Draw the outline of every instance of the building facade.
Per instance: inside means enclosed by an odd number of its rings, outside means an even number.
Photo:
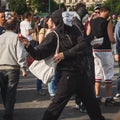
[[[10,9],[8,8],[9,0],[0,0],[0,8],[8,10],[6,9]]]
[[[66,6],[73,6],[79,2],[80,2],[80,1],[85,3],[87,7],[88,7],[95,4],[101,4],[105,1],[107,0],[54,0],[58,3],[65,3]]]

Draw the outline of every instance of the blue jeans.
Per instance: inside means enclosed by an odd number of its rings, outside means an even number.
[[[56,79],[55,75],[54,75],[50,82],[48,84],[48,91],[50,95],[55,95],[55,93],[57,86]]]
[[[120,95],[120,62],[118,62],[119,71],[117,81],[117,93],[119,93]]]
[[[48,84],[48,91],[50,95],[55,95],[55,94],[57,87],[58,78],[60,74],[59,70],[57,68],[55,74],[51,80]]]
[[[37,88],[37,92],[38,91],[42,89],[42,81],[39,79],[38,78],[36,84]]]
[[[3,102],[5,109],[5,114],[6,116],[10,116],[12,117],[13,115],[14,107],[16,100],[17,84],[18,86],[20,71],[18,70],[0,70],[0,81],[1,93]]]

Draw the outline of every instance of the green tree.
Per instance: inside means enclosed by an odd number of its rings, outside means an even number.
[[[59,6],[54,0],[50,0],[50,6],[49,4],[49,0],[39,0],[39,10],[37,11],[44,12],[49,12],[49,6],[50,8],[50,12],[52,12],[57,9],[59,8]]]
[[[120,0],[108,0],[104,2],[103,5],[106,5],[111,7],[111,13],[119,14],[120,12]]]
[[[39,13],[46,13],[56,11],[54,10],[59,9],[59,6],[54,0],[15,0],[10,0],[10,5],[9,3],[10,7],[10,10],[17,12],[18,14],[22,14],[26,11],[29,11],[34,14]],[[63,2],[62,4],[59,5],[61,6],[63,6]],[[49,2],[49,1],[50,1],[50,5]],[[50,8],[50,12],[49,10]]]
[[[88,9],[88,10],[91,14],[94,10],[94,5],[91,5]]]
[[[26,0],[10,0],[9,3],[9,7],[11,11],[15,11],[18,15],[22,14],[26,11],[28,11],[28,6],[27,8]]]
[[[27,0],[27,6],[30,11],[34,14],[37,12],[38,12],[39,2],[41,0]]]

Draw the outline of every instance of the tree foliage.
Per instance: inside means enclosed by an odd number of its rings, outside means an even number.
[[[27,6],[30,12],[31,10],[32,13],[36,13],[38,10],[39,3],[38,5],[39,0],[27,0]]]
[[[38,13],[36,12],[41,13],[45,13],[43,12],[49,13],[47,12],[52,12],[60,7],[59,6],[54,0],[10,0],[9,3],[10,10],[17,12],[18,14],[22,14],[26,11],[28,11],[32,13]],[[49,3],[50,1],[50,5]]]
[[[120,14],[120,0],[108,0],[104,2],[104,5],[110,6],[111,8],[111,13],[118,14]]]
[[[38,8],[39,12],[51,12],[52,12],[60,7],[58,5],[55,1],[51,0],[39,0],[39,10]],[[50,1],[50,5],[49,3]],[[49,10],[50,8],[50,11]]]
[[[89,12],[93,12],[94,10],[94,5],[91,5],[88,9]]]
[[[28,6],[27,8],[26,0],[10,0],[9,3],[9,7],[11,11],[14,11],[18,14],[22,14],[26,11],[28,11]]]

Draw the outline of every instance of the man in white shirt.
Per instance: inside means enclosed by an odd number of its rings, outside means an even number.
[[[20,24],[20,28],[22,36],[26,37],[30,42],[32,39],[32,33],[35,31],[33,30],[32,29],[30,22],[32,15],[31,13],[27,12],[24,14],[24,19]]]

